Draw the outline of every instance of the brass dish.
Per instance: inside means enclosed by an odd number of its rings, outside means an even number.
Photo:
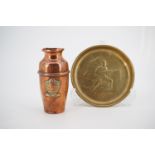
[[[71,72],[71,78],[73,86],[76,90],[77,94],[84,100],[88,103],[92,105],[101,107],[106,106],[111,106],[123,100],[129,93],[131,88],[132,88],[134,81],[134,71],[133,66],[131,62],[127,56],[119,49],[115,47],[107,45],[96,45],[98,46],[93,46],[86,49],[82,52],[78,56],[73,64]]]

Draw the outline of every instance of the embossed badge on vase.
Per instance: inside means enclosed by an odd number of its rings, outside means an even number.
[[[46,96],[55,97],[59,97],[60,95],[59,90],[61,85],[61,81],[59,80],[53,79],[55,78],[50,78],[49,80],[45,81],[46,89]]]

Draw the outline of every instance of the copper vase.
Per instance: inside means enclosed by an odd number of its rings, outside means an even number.
[[[68,86],[69,74],[68,64],[66,60],[62,57],[63,48],[45,48],[42,50],[45,54],[45,55],[42,61],[40,62],[39,67],[40,83],[41,90],[44,107],[45,112],[50,113],[59,113],[64,112],[65,108],[65,104],[68,90]]]

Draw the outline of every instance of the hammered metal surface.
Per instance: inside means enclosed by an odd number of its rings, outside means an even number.
[[[87,102],[93,105],[98,106],[110,106],[116,104],[127,96],[133,84],[134,78],[134,71],[131,63],[129,59],[123,52],[116,48],[108,45],[97,45],[99,46],[94,46],[89,48],[85,50],[78,56],[73,65],[72,70],[72,83],[76,90],[79,96]]]

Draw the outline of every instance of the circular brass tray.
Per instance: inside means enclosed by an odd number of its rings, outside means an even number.
[[[96,45],[98,46],[93,46],[88,48],[82,52],[78,56],[73,64],[71,72],[71,78],[73,86],[76,90],[77,94],[84,100],[88,103],[93,105],[96,106],[102,107],[103,106],[111,106],[119,102],[125,98],[129,93],[131,88],[132,88],[134,80],[134,71],[133,66],[131,62],[127,56],[120,50],[117,48],[107,45]]]

